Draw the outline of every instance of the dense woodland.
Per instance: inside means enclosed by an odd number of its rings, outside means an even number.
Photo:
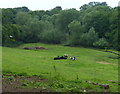
[[[106,2],[101,2],[103,3],[97,2],[91,2],[82,6],[81,6],[79,10],[74,9],[74,8],[62,10],[62,6],[58,6],[50,10],[42,10],[32,11],[25,7],[10,8],[2,9],[2,45],[5,46],[16,46],[22,43],[37,43],[39,42],[51,44],[60,44],[68,46],[81,46],[85,47],[108,48],[113,49],[120,50],[120,45],[118,45],[118,24],[120,21],[118,13],[118,7],[113,8],[107,5]]]

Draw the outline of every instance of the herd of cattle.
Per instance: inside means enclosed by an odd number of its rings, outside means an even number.
[[[43,49],[47,50],[47,48],[41,47],[35,46],[37,47],[24,47],[21,49],[30,50],[39,50]],[[67,56],[69,55],[65,54],[62,56],[58,56],[54,58],[54,60],[67,59],[69,57]],[[76,56],[72,57],[70,57],[70,60],[76,60]]]
[[[68,57],[68,55],[66,54],[63,56],[59,56],[54,58],[54,60],[67,59]],[[70,57],[70,60],[76,60],[76,59],[75,55],[74,57]]]

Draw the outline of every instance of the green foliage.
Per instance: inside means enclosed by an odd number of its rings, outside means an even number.
[[[118,24],[119,20],[118,13],[118,7],[112,8],[107,5],[106,2],[91,2],[82,6],[81,6],[79,11],[73,8],[71,9],[62,10],[61,6],[57,6],[53,9],[44,11],[45,10],[31,11],[26,7],[24,6],[25,7],[10,8],[2,9],[2,15],[3,41],[3,45],[5,46],[9,46],[14,44],[39,42],[57,44],[62,44],[74,46],[78,46],[78,45],[90,47],[100,47],[96,45],[100,44],[98,43],[94,43],[99,40],[103,38],[108,42],[109,46],[117,50],[120,50],[119,47],[118,42],[119,40],[118,35],[119,37],[118,28],[119,28]],[[9,36],[14,34],[14,38],[10,39]],[[93,29],[91,28],[94,27]]]
[[[84,16],[81,16],[82,18],[81,17],[82,23],[86,24],[85,25],[85,29],[86,27],[85,32],[86,32],[92,27],[94,27],[95,31],[97,32],[99,37],[101,38],[101,37],[105,36],[105,33],[108,32],[109,32],[109,8],[105,6],[97,6],[93,8],[89,8],[85,11],[84,12]]]
[[[100,48],[108,47],[109,45],[107,41],[103,38],[100,39],[96,42],[92,45],[99,47]]]
[[[14,20],[15,15],[15,11],[13,9],[9,8],[5,9],[2,9],[2,24],[4,25],[5,24],[12,23],[16,22]]]
[[[64,10],[60,12],[56,20],[56,21],[58,28],[59,30],[60,28],[60,31],[64,33],[68,33],[69,29],[68,31],[68,24],[74,20],[78,18],[79,14],[80,13],[76,10],[74,9],[70,9],[68,10]]]
[[[7,25],[3,25],[2,28],[2,42],[4,46],[16,46],[20,44],[21,44],[20,41],[21,37],[21,33],[19,29],[19,26],[15,24],[5,24]]]
[[[14,77],[12,76],[8,77],[7,76],[3,77],[6,78],[6,81],[10,82],[14,81]]]
[[[81,29],[81,25],[79,21],[75,20],[73,20],[68,26],[69,29],[68,42],[69,45],[79,45],[79,40],[80,36],[83,31]]]
[[[54,28],[53,24],[48,21],[43,21],[43,28],[44,26],[43,30],[39,36],[41,42],[42,41],[44,43],[56,44],[60,44],[63,39],[62,39],[64,35],[58,30],[55,28]]]
[[[98,2],[90,2],[87,4],[85,4],[79,8],[82,10],[85,10],[92,7],[92,8],[96,6],[107,6],[106,2],[100,2],[102,3]]]
[[[15,18],[16,23],[20,25],[21,26],[28,24],[31,20],[32,18],[30,17],[32,16],[25,12],[20,12],[18,13],[17,14]]]
[[[110,32],[108,32],[105,34],[106,38],[110,44],[110,46],[118,50],[120,49],[120,47],[119,43],[118,43],[120,39],[118,38],[120,37],[118,37],[120,33],[119,32],[119,25],[118,25],[120,20],[118,16],[118,12],[119,14],[118,9],[119,8],[113,8],[111,11],[111,16],[109,18],[110,23],[110,27],[108,28],[110,28]]]
[[[59,32],[56,30],[48,30],[50,31],[43,32],[41,33],[40,38],[42,42],[47,43],[56,44],[60,44],[62,39],[61,39],[63,35]]]
[[[97,41],[98,39],[98,35],[95,31],[93,27],[91,28],[90,29],[88,33],[86,33],[82,34],[81,38],[80,39],[81,44],[85,46],[93,46],[93,43]]]
[[[22,38],[23,36],[22,41],[25,42],[39,42],[40,38],[39,39],[40,34],[43,30],[45,23],[42,22],[44,21],[39,21],[37,17],[35,16],[36,17],[31,17],[31,15],[23,12],[22,12],[18,14],[17,13],[16,20],[16,24],[17,22],[20,26],[20,28],[22,32]]]
[[[79,21],[75,20],[73,20],[68,26],[70,33],[70,35],[76,32],[81,33],[83,33],[79,30],[81,29],[81,25]]]
[[[61,6],[57,6],[50,11],[50,15],[58,14],[62,9]]]
[[[15,8],[15,11],[20,12],[28,12],[29,11],[28,7],[24,6],[23,7],[19,7]]]

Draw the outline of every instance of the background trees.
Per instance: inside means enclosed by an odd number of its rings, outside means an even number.
[[[2,25],[3,45],[6,46],[13,45],[13,43],[17,44],[21,43],[32,42],[40,42],[56,44],[62,44],[66,45],[79,46],[96,47],[103,48],[106,46],[119,50],[118,39],[119,41],[118,34],[118,23],[120,19],[118,19],[118,15],[119,7],[112,8],[107,5],[106,2],[101,2],[103,3],[97,2],[91,2],[82,6],[81,6],[79,11],[73,8],[71,9],[61,10],[63,9],[59,6],[58,6],[50,10],[45,11],[43,10],[35,11],[31,11],[26,7],[11,8],[3,9],[2,10],[3,15],[2,16]]]
[[[91,47],[95,45],[93,45],[97,40],[98,42],[99,37],[98,39],[98,34],[96,33],[94,28],[92,26],[89,31],[90,32],[84,33],[83,33],[80,40],[81,44],[81,45]]]
[[[67,41],[68,41],[68,45],[74,45],[72,46],[79,45],[80,45],[80,41],[79,41],[81,36],[83,32],[81,28],[81,25],[79,21],[75,20],[74,20],[68,25],[69,31],[69,33]]]

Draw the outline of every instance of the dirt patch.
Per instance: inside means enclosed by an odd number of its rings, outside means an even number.
[[[34,84],[39,83],[47,83],[47,80],[46,79],[42,79],[38,77],[33,77],[35,76],[31,77],[20,76],[8,75],[3,75],[2,80],[2,91],[3,93],[8,92],[51,92],[50,89],[46,88],[44,88],[41,86],[36,86],[32,85],[32,87],[27,86],[27,85],[31,85],[31,83],[36,83]]]
[[[105,64],[117,65],[118,64],[114,64],[103,61],[99,62],[96,63]]]
[[[41,49],[47,50],[49,48],[39,47],[41,46],[37,47],[25,47],[22,49],[29,50],[43,50]]]

